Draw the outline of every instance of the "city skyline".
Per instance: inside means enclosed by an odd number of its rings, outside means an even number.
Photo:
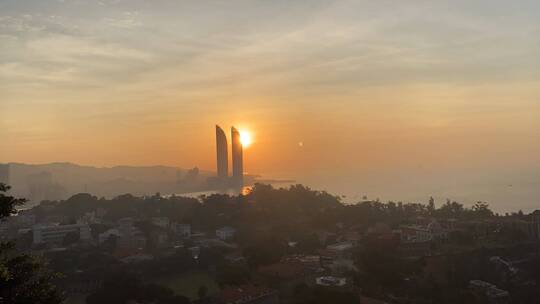
[[[377,0],[211,0],[195,1],[151,0],[0,0],[0,304],[46,303],[51,304],[357,304],[361,303],[410,304],[539,304],[540,289],[540,0],[473,0]]]
[[[271,178],[293,179],[311,186],[355,197],[369,195],[413,200],[433,194],[442,197],[460,195],[470,201],[487,197],[501,206],[525,202],[529,206],[536,203],[540,166],[540,23],[540,4],[536,1],[411,1],[403,2],[369,1],[311,1],[307,2],[271,1],[188,2],[154,1],[7,1],[0,2],[0,136],[3,140],[0,162],[40,163],[65,162],[101,167],[162,165],[207,170],[215,169],[214,123],[250,130],[257,139],[243,163],[248,172]]]
[[[228,154],[228,145],[227,138],[222,128],[218,125],[216,125],[216,175],[218,179],[218,183],[222,186],[228,186],[229,185],[237,187],[243,186],[243,177],[244,173],[243,160],[243,151],[244,145],[249,145],[247,137],[242,138],[242,133],[233,126],[231,129],[231,156],[232,171],[229,179],[228,165],[229,161]]]
[[[216,124],[216,167],[217,165],[216,171],[218,179],[222,182],[228,178],[228,148],[227,139],[224,131]]]
[[[233,185],[238,186],[243,186],[244,165],[243,162],[243,146],[241,138],[241,134],[235,127],[231,127],[231,135],[232,157],[232,169],[233,167],[232,175],[232,179]]]

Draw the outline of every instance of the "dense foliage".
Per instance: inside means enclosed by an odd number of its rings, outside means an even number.
[[[116,273],[109,273],[101,288],[87,298],[87,304],[113,304],[134,302],[142,304],[189,304],[190,302],[188,298],[181,296],[175,295],[173,291],[167,288],[153,284],[145,284],[133,274],[126,272],[118,272]]]
[[[33,256],[25,254],[17,254],[13,249],[13,244],[9,243],[0,243],[0,303],[25,304],[35,303],[38,304],[55,304],[60,303],[64,300],[61,295],[52,282],[56,276],[46,269],[42,261]],[[6,194],[9,189],[6,185],[0,184],[0,221],[16,213],[16,207],[23,204],[25,200],[15,198]]]

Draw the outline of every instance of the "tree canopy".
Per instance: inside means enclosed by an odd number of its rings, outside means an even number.
[[[9,243],[0,243],[0,298],[2,303],[25,304],[35,303],[38,304],[57,304],[63,302],[63,297],[52,282],[56,276],[46,268],[41,260],[36,257],[26,254],[15,254],[13,248],[13,244]],[[26,200],[13,197],[5,193],[10,189],[5,185],[0,183],[0,221],[8,217],[17,213],[16,207],[23,204]]]

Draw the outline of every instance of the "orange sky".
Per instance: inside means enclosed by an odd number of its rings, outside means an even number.
[[[514,4],[507,1],[454,1],[451,5],[426,1],[388,2],[382,1],[312,1],[300,4],[283,1],[243,1],[180,3],[165,1],[36,1],[5,1],[0,4],[0,162],[40,163],[62,161],[101,166],[161,164],[214,170],[214,124],[252,131],[255,143],[246,151],[246,171],[267,176],[315,181],[320,185],[339,175],[348,180],[361,174],[377,178],[376,172],[385,172],[386,176],[401,176],[407,172],[437,172],[467,170],[498,172],[537,168],[540,160],[540,8],[535,1]]]

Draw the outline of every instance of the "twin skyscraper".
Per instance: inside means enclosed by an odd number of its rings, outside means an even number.
[[[224,131],[220,126],[216,125],[216,137],[217,159],[217,174],[220,184],[225,185],[229,185],[237,187],[243,187],[243,148],[240,137],[240,132],[234,127],[231,128],[232,152],[232,178],[229,180],[228,170],[228,149],[227,138]]]

